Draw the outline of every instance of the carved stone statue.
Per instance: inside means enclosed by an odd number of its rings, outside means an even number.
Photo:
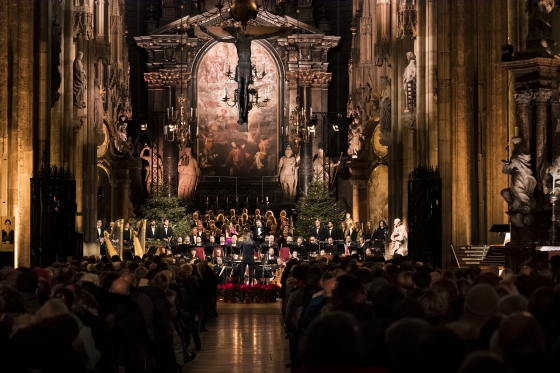
[[[362,122],[360,118],[354,117],[349,127],[348,142],[349,143],[348,154],[354,158],[358,158],[358,153],[362,148],[362,144],[365,137],[363,134],[363,127]]]
[[[114,143],[115,147],[119,152],[123,152],[123,145],[126,143],[127,139],[127,123],[125,122],[118,122],[117,126],[116,135],[114,139]]]
[[[413,52],[407,52],[406,56],[409,62],[408,66],[405,69],[403,75],[403,87],[405,94],[406,99],[405,108],[405,112],[416,109],[416,82],[417,74],[416,57]]]
[[[94,129],[96,136],[96,145],[101,145],[104,140],[103,126],[104,114],[104,108],[103,99],[101,93],[101,87],[97,79],[95,79],[94,90]]]
[[[238,63],[235,74],[235,80],[238,84],[238,101],[239,115],[238,124],[242,125],[248,122],[249,86],[251,82],[252,69],[251,56],[251,41],[258,39],[264,39],[287,33],[285,29],[270,33],[259,35],[246,34],[241,27],[237,27],[231,37],[226,38],[217,35],[211,32],[205,27],[201,25],[200,29],[214,39],[219,42],[233,43],[237,49],[238,59]]]
[[[198,181],[201,175],[201,172],[196,159],[192,155],[190,146],[189,146],[179,160],[178,165],[179,178],[178,195],[179,199],[183,201],[191,201],[194,195]]]
[[[536,204],[533,193],[537,183],[530,168],[531,164],[531,156],[527,153],[520,137],[514,137],[512,141],[514,148],[512,155],[509,161],[502,160],[502,173],[511,175],[511,186],[502,190],[501,194],[508,204],[508,214],[510,218],[510,222],[515,226],[521,228],[532,223],[534,219],[530,212],[535,208]]]
[[[293,201],[295,198],[297,192],[298,170],[299,169],[298,160],[293,156],[293,152],[290,146],[288,146],[285,151],[285,155],[280,158],[278,166],[280,182],[282,187],[284,201]]]
[[[560,178],[560,156],[557,156],[553,161],[552,165],[548,164],[549,166],[546,168],[544,177],[543,178],[543,194],[549,194],[554,193],[554,196],[558,198],[560,193],[560,184],[559,186]]]
[[[330,183],[331,171],[340,164],[340,160],[335,164],[331,161],[329,157],[325,156],[322,148],[318,148],[318,151],[314,158],[313,163],[313,181],[322,182],[328,185]]]
[[[390,90],[391,86],[389,78],[385,76],[386,77],[381,77],[385,84],[382,96],[381,96],[379,105],[380,115],[380,143],[385,146],[391,145],[390,135],[391,133],[391,103]]]
[[[83,67],[82,59],[83,57],[83,52],[79,51],[77,54],[73,64],[73,99],[74,107],[79,108],[86,108],[85,97],[85,92],[87,88],[87,77]]]

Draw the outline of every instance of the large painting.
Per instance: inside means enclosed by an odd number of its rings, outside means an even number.
[[[228,106],[220,100],[224,97],[224,88],[227,92],[229,98],[233,98],[237,83],[223,75],[228,69],[228,62],[233,74],[237,63],[237,54],[234,45],[229,43],[217,43],[203,57],[198,69],[198,124],[199,128],[198,163],[203,176],[228,176],[245,177],[268,176],[276,174],[278,147],[278,70],[273,60],[265,48],[253,41],[251,49],[253,64],[257,66],[259,76],[263,69],[267,72],[262,80],[255,79],[255,85],[249,86],[258,89],[260,100],[264,99],[265,94],[268,90],[270,100],[265,108],[253,107],[249,112],[247,129],[237,124],[238,108]]]

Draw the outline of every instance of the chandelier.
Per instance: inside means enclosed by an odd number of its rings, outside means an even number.
[[[266,86],[264,97],[261,101],[257,88],[249,88],[248,92],[249,94],[249,98],[247,107],[247,111],[250,111],[253,107],[264,108],[270,100],[269,96],[270,94],[270,88]],[[234,91],[233,97],[229,97],[227,91],[226,87],[224,87],[224,96],[220,99],[230,107],[235,107],[238,105],[239,97],[239,91],[237,87]],[[251,64],[251,72],[249,84],[254,84],[254,81],[263,79],[266,74],[266,67],[263,62],[263,70],[259,73],[255,65]],[[228,70],[223,74],[230,80],[235,80],[235,74],[231,70],[229,62],[228,64]]]
[[[183,93],[183,69],[182,64],[179,75],[180,83],[180,94],[178,99],[179,107],[179,112],[175,111],[173,105],[171,108],[167,108],[166,123],[163,130],[164,134],[164,139],[169,142],[177,142],[180,148],[181,148],[189,144],[190,140],[190,125],[196,121],[196,111],[191,107],[190,114],[186,113],[185,106],[186,98]],[[183,53],[184,47],[183,48],[182,35],[183,28],[181,23],[181,53]],[[183,10],[183,4],[179,7]]]
[[[215,5],[215,9],[208,9],[205,0],[193,0],[194,7],[198,12],[207,17],[211,17],[219,13],[223,19],[222,12],[227,5],[230,9],[229,14],[235,21],[240,22],[243,27],[246,27],[250,20],[254,20],[259,12],[264,12],[276,14],[281,14],[285,13],[291,0],[219,0]]]

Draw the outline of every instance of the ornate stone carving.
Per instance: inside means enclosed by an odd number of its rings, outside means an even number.
[[[96,145],[99,146],[103,143],[105,139],[105,135],[103,129],[103,122],[105,113],[103,101],[103,96],[102,91],[104,91],[103,87],[98,83],[100,82],[95,78],[94,89],[94,129],[96,136]]]
[[[397,38],[404,39],[408,37],[415,39],[417,35],[417,23],[416,0],[400,0],[399,10],[397,16]]]
[[[87,77],[82,63],[83,53],[80,51],[78,51],[75,59],[73,65],[73,106],[76,108],[86,108],[85,94],[87,87]]]
[[[74,11],[74,21],[73,25],[74,37],[78,38],[81,37],[87,40],[91,40],[94,36],[93,31],[93,15],[91,11],[83,10]]]
[[[545,103],[549,102],[552,94],[552,90],[550,89],[539,89],[534,92],[533,97],[536,103]]]
[[[514,93],[514,97],[518,105],[530,105],[532,101],[534,96],[534,92],[532,91],[521,91],[523,92]]]
[[[520,137],[514,137],[512,141],[514,148],[512,155],[509,161],[502,161],[502,173],[511,175],[511,186],[502,190],[501,194],[508,204],[508,209],[507,214],[509,215],[510,221],[514,226],[521,228],[532,223],[534,219],[530,212],[535,208],[536,204],[533,193],[537,183],[531,170],[531,156],[526,150]]]
[[[391,52],[391,47],[390,42],[383,41],[379,41],[374,44],[374,48],[375,64],[377,66],[383,66],[383,64],[387,64],[389,67],[389,59]]]

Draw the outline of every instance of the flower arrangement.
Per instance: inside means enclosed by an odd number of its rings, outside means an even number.
[[[264,285],[248,285],[220,284],[218,287],[218,297],[225,302],[233,303],[238,301],[247,303],[256,302],[258,303],[275,302],[279,294],[280,287],[274,284]]]

